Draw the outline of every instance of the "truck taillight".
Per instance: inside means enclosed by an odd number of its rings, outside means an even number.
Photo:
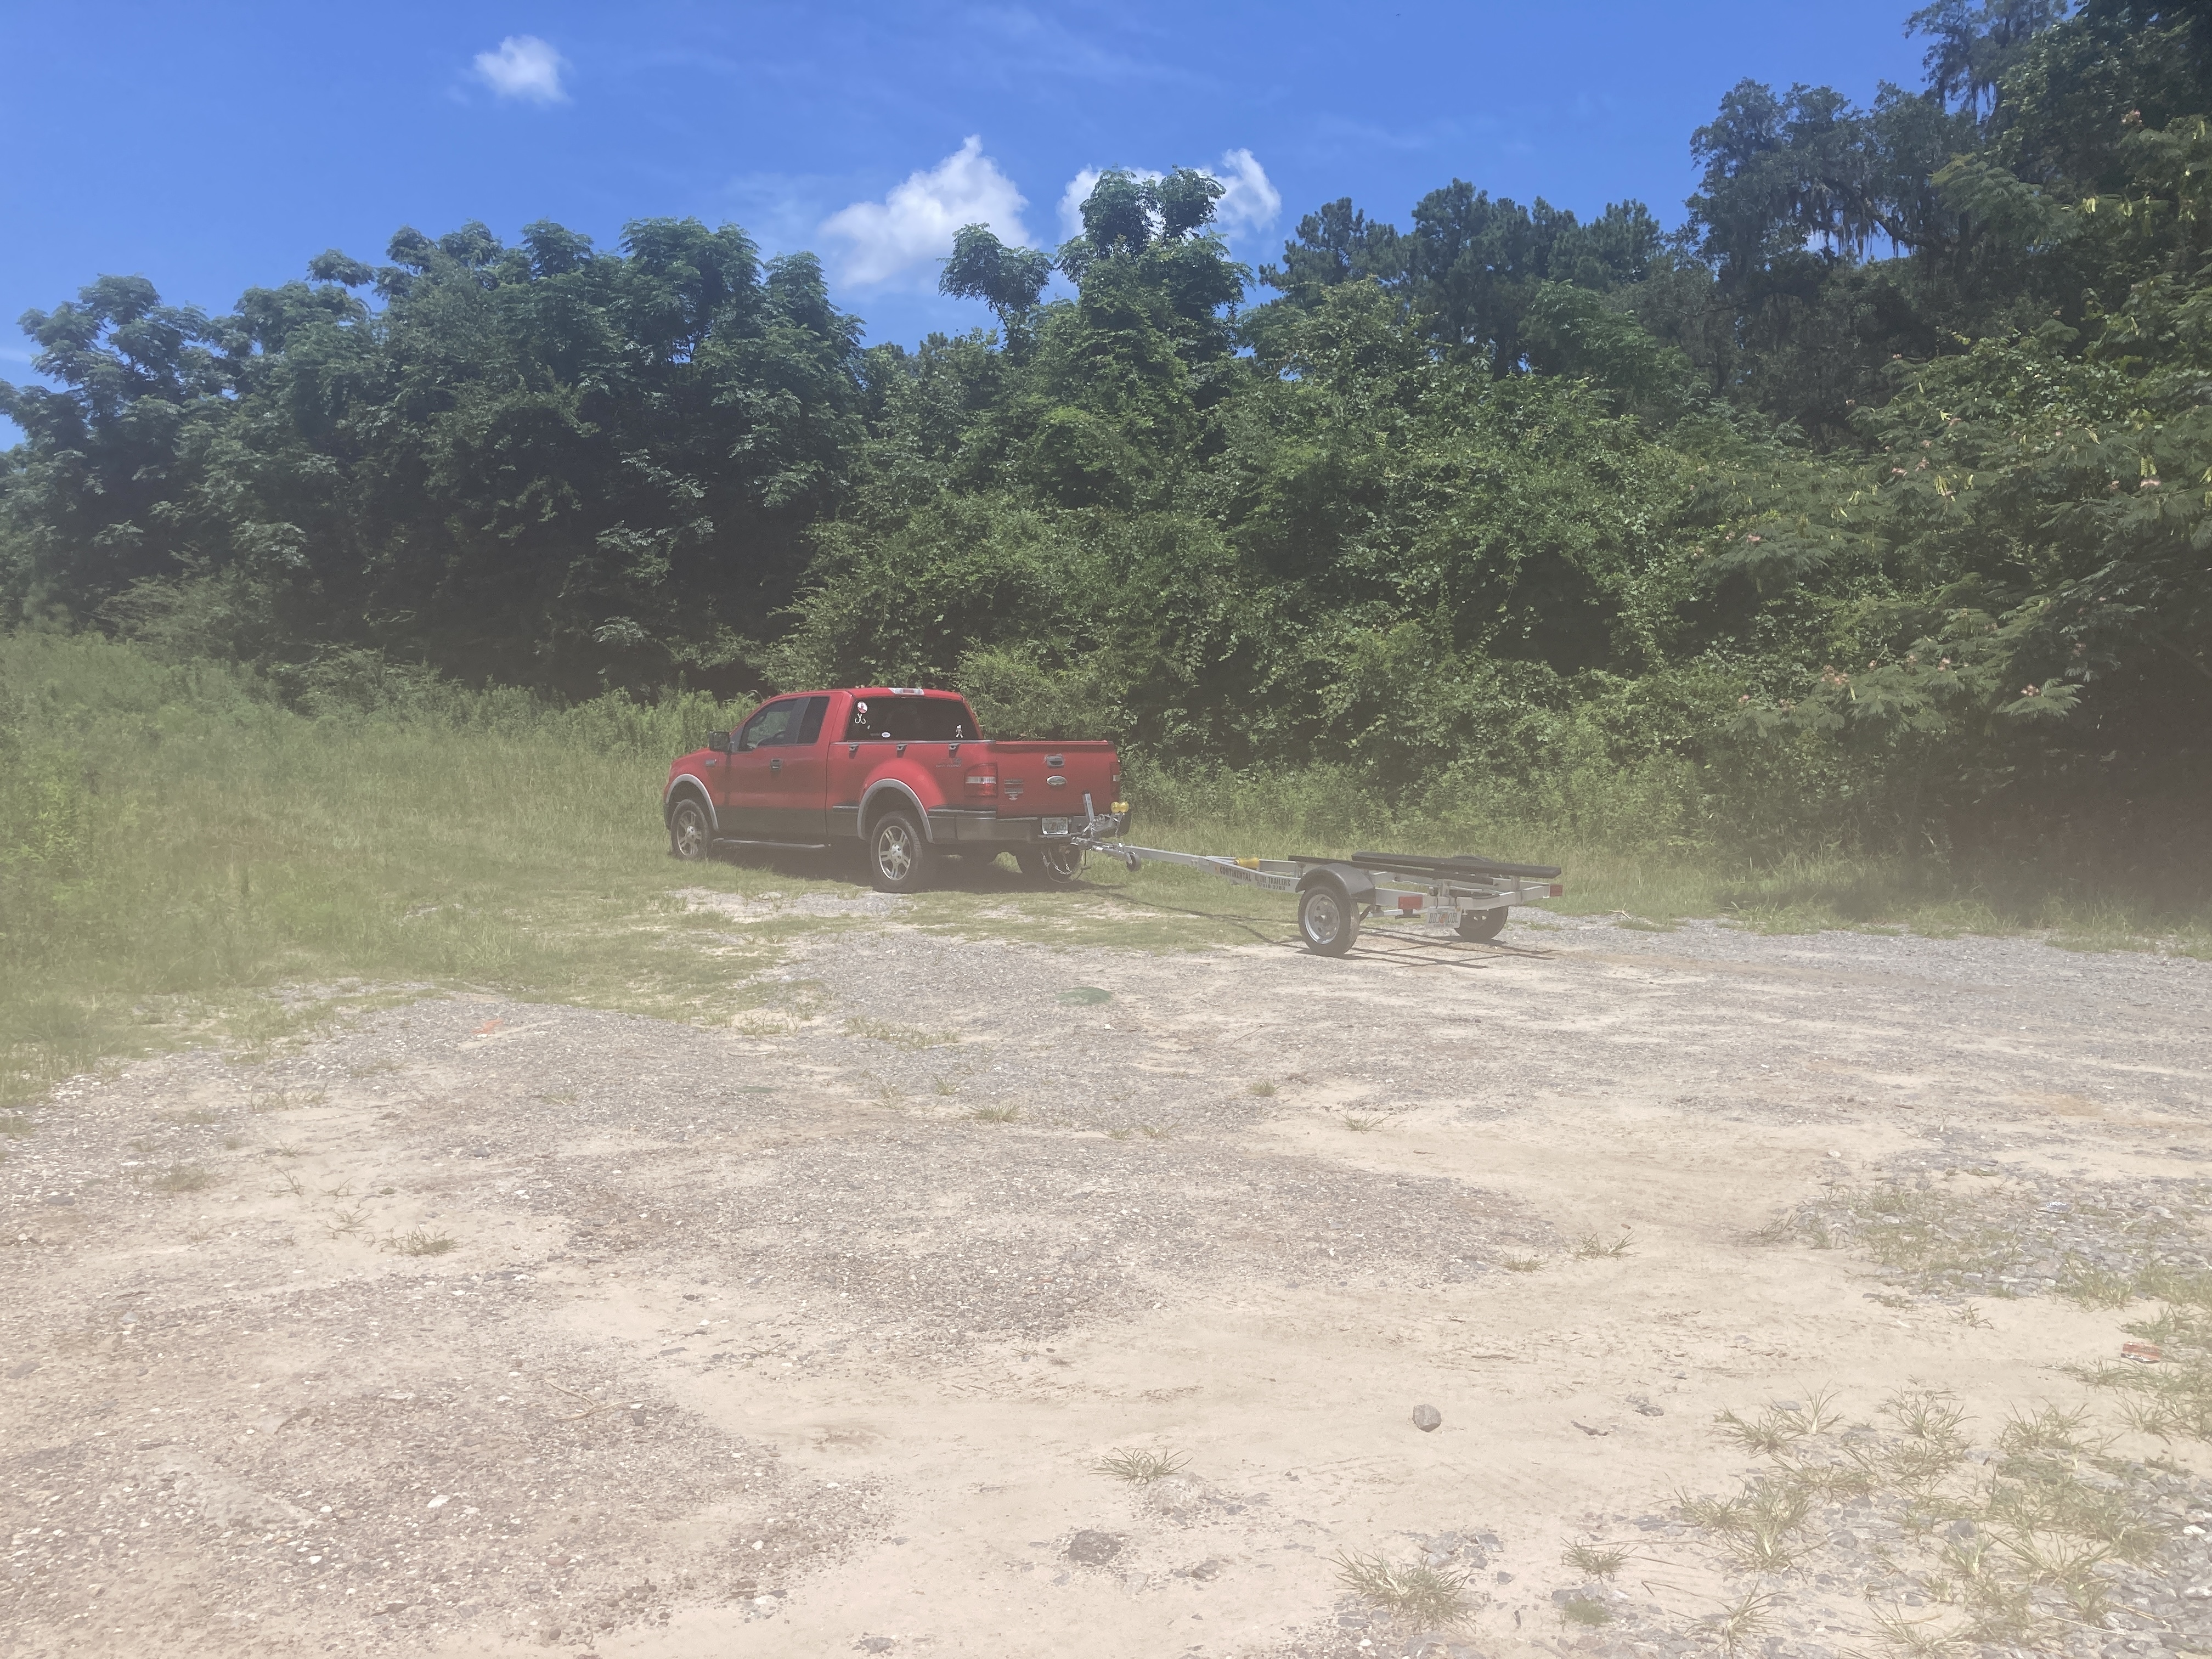
[[[1563,884],[1553,884],[1549,886],[1548,893],[1551,898],[1560,898],[1565,896],[1565,890]]]
[[[985,763],[971,769],[964,777],[965,793],[973,798],[995,799],[999,793],[999,775],[995,763]]]

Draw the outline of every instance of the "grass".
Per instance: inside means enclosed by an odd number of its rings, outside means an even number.
[[[26,633],[0,638],[0,1110],[40,1098],[55,1082],[130,1054],[207,1042],[257,1058],[337,1013],[459,986],[778,1034],[818,1015],[821,996],[764,981],[796,937],[854,922],[801,915],[739,920],[685,896],[854,890],[849,866],[823,854],[678,866],[667,858],[658,807],[667,761],[738,712],[693,693],[646,704],[615,695],[564,710],[514,692],[430,687],[382,708],[288,709],[249,676],[216,664],[167,664],[101,636]],[[1767,930],[1880,925],[1954,932],[2053,927],[2076,948],[2118,948],[2161,936],[2171,948],[2212,954],[2212,926],[2195,913],[2163,913],[2039,873],[2016,884],[2031,902],[1928,865],[1799,854],[1757,867],[1635,837],[1636,813],[1562,797],[1523,822],[1479,817],[1496,792],[1468,792],[1466,810],[1379,817],[1374,792],[1319,769],[1279,778],[1173,779],[1131,759],[1139,840],[1177,848],[1267,855],[1373,846],[1538,857],[1569,866],[1567,910],[1662,917],[1721,915]],[[963,860],[904,913],[911,924],[944,933],[1163,952],[1295,939],[1288,901],[1188,870],[1093,860],[1073,891],[1030,890],[1003,861]],[[1103,988],[1074,987],[1066,1000],[1101,1001]]]
[[[1002,1124],[1017,1121],[1021,1114],[1021,1107],[1014,1104],[989,1104],[973,1109],[968,1115],[973,1120],[980,1122]]]
[[[1580,1259],[1620,1258],[1632,1253],[1632,1230],[1624,1229],[1618,1237],[1610,1241],[1602,1240],[1595,1235],[1584,1235],[1573,1247],[1572,1255]]]
[[[270,702],[243,676],[211,665],[167,666],[100,638],[19,635],[0,641],[0,1107],[40,1097],[51,1084],[118,1055],[210,1039],[258,1054],[334,1010],[373,1000],[379,988],[468,986],[683,1018],[730,1020],[749,980],[781,957],[781,939],[836,919],[787,918],[734,932],[726,916],[697,910],[672,891],[850,887],[850,882],[720,862],[678,866],[667,858],[658,804],[667,760],[729,715],[696,695],[647,708],[616,698],[561,712],[506,693],[456,694],[440,706],[313,719]],[[286,984],[316,987],[311,995],[276,996]]]
[[[448,1253],[459,1248],[459,1241],[443,1231],[434,1232],[418,1227],[404,1235],[396,1235],[387,1242],[387,1247],[398,1254],[410,1256],[428,1256]]]
[[[1508,1255],[1501,1258],[1500,1265],[1509,1272],[1517,1273],[1533,1273],[1540,1270],[1545,1264],[1541,1257]]]
[[[1273,1082],[1262,1080],[1249,1084],[1247,1092],[1251,1096],[1264,1098],[1272,1097],[1279,1094],[1278,1085]]]
[[[1464,1577],[1421,1565],[1399,1565],[1380,1556],[1340,1553],[1335,1559],[1341,1586],[1409,1622],[1426,1627],[1449,1627],[1462,1621],[1472,1608]]]
[[[1176,1474],[1188,1465],[1187,1454],[1150,1449],[1116,1449],[1103,1456],[1097,1466],[1097,1471],[1136,1486],[1150,1485]]]
[[[150,1184],[159,1190],[173,1193],[188,1193],[202,1191],[212,1184],[213,1177],[210,1171],[199,1165],[175,1162],[151,1180]]]
[[[1938,936],[2042,932],[2062,947],[2085,951],[2157,950],[2212,959],[2212,913],[2201,878],[2183,866],[2184,880],[2106,865],[2110,876],[2088,873],[2095,860],[1955,866],[1937,859],[1830,852],[1784,835],[1790,853],[1757,859],[1722,850],[1723,827],[1681,823],[1673,808],[1640,797],[1636,781],[1608,769],[1548,773],[1534,789],[1438,788],[1426,802],[1391,810],[1370,787],[1320,766],[1303,772],[1164,774],[1139,757],[1130,760],[1127,791],[1139,809],[1133,839],[1176,849],[1266,857],[1370,848],[1430,854],[1469,851],[1563,866],[1566,896],[1547,907],[1573,915],[1625,915],[1651,932],[1672,931],[1672,918],[1723,917],[1759,933],[1878,928]],[[1280,903],[1198,872],[1146,868],[1130,884],[1146,895],[1213,895],[1210,910],[1278,917]]]
[[[1873,1422],[1850,1425],[1826,1391],[1747,1417],[1729,1410],[1717,1419],[1722,1431],[1764,1462],[1729,1497],[1680,1495],[1677,1506],[1724,1571],[1752,1577],[1742,1601],[1704,1621],[1729,1651],[1764,1626],[1770,1581],[1783,1574],[1801,1589],[1817,1567],[1856,1572],[1866,1582],[1833,1593],[1857,1600],[1875,1639],[1905,1656],[1986,1646],[2050,1651],[2068,1626],[2100,1624],[2114,1589],[2104,1570],[2112,1563],[2147,1564],[2157,1557],[2177,1521],[2165,1517],[2160,1475],[2144,1463],[2111,1455],[2112,1437],[2094,1429],[2087,1407],[2017,1408],[1999,1430],[1995,1453],[1977,1452],[1973,1425],[1959,1399],[1942,1389],[1907,1385],[1882,1400]],[[1840,1516],[1868,1540],[1851,1553],[1835,1551],[1831,1532]],[[1853,1619],[1841,1607],[1821,1618]]]
[[[934,1032],[908,1025],[858,1016],[844,1020],[844,1033],[915,1051],[957,1044],[960,1040],[957,1032]]]
[[[1563,1554],[1563,1563],[1588,1576],[1609,1579],[1617,1574],[1631,1558],[1628,1550],[1617,1547],[1578,1542],[1569,1546]]]

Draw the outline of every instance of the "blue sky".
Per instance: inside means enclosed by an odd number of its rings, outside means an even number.
[[[525,222],[551,217],[613,246],[627,218],[685,215],[741,223],[770,252],[811,246],[826,258],[840,302],[866,318],[872,341],[987,322],[981,307],[933,294],[952,225],[974,218],[1044,246],[1062,238],[1062,198],[1087,168],[1202,165],[1229,180],[1231,246],[1253,263],[1273,255],[1301,213],[1341,194],[1402,224],[1415,198],[1456,176],[1524,202],[1539,195],[1582,213],[1637,196],[1672,224],[1694,179],[1686,141],[1736,79],[1824,82],[1866,99],[1883,77],[1917,85],[1920,46],[1900,32],[1911,0],[1521,5],[1370,0],[1370,3],[859,4],[548,3],[128,5],[0,0],[0,377],[26,379],[28,354],[11,320],[105,272],[145,274],[170,301],[224,310],[245,286],[287,280],[330,246],[374,260],[401,223],[435,234],[476,217],[507,239]]]

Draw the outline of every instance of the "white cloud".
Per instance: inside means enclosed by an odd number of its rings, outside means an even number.
[[[476,76],[499,96],[545,105],[568,101],[562,79],[568,63],[550,44],[533,35],[505,37],[495,52],[478,52],[473,61]]]
[[[958,150],[929,170],[914,172],[881,202],[854,203],[822,222],[820,233],[849,244],[842,272],[846,280],[860,285],[880,283],[951,255],[955,231],[972,222],[988,225],[1003,241],[1026,246],[1031,239],[1019,216],[1027,201],[1013,184],[981,150],[980,136],[969,136]]]
[[[1282,208],[1281,196],[1249,148],[1227,150],[1221,159],[1221,170],[1214,173],[1227,188],[1217,204],[1216,221],[1226,234],[1240,231],[1263,232],[1273,227]]]
[[[1226,151],[1218,168],[1201,169],[1224,184],[1225,191],[1216,204],[1215,227],[1227,236],[1243,232],[1264,232],[1274,223],[1281,210],[1281,196],[1249,148]],[[1083,231],[1081,207],[1102,175],[1101,168],[1085,167],[1070,180],[1059,200],[1058,213],[1063,235],[1070,238]],[[1159,169],[1128,168],[1139,179],[1157,179],[1164,176]]]

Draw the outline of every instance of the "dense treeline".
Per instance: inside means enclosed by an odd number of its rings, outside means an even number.
[[[1076,237],[1051,256],[963,231],[943,286],[989,303],[997,331],[865,349],[807,255],[764,262],[737,229],[641,221],[613,254],[549,223],[507,248],[481,228],[395,237],[381,268],[333,252],[220,319],[163,305],[143,279],[106,278],[27,324],[58,388],[0,392],[27,438],[0,465],[0,599],[21,624],[94,625],[259,665],[302,694],[374,696],[378,681],[422,669],[573,695],[686,682],[718,690],[860,679],[959,683],[1002,728],[1113,730],[1146,753],[1231,768],[1329,765],[1402,801],[1583,776],[1649,836],[1709,842],[2066,848],[2110,856],[2115,834],[2201,846],[2212,700],[2211,16],[2201,4],[1942,0],[1911,20],[1928,42],[1928,84],[1857,106],[1826,88],[1738,85],[1691,143],[1705,172],[1677,231],[1630,202],[1588,219],[1452,182],[1416,203],[1403,228],[1340,199],[1304,217],[1277,264],[1243,269],[1210,229],[1219,185],[1200,172],[1102,177]]]

